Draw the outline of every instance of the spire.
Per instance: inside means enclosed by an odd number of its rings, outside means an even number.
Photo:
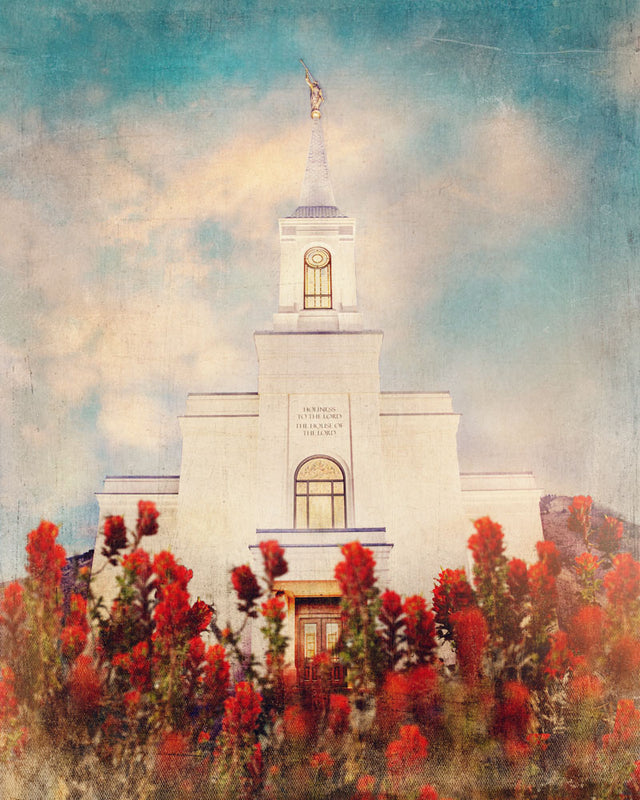
[[[333,192],[330,181],[321,120],[320,106],[324,99],[320,86],[310,73],[303,61],[301,60],[306,72],[306,81],[310,89],[310,95],[312,126],[311,139],[305,172],[300,197],[299,206],[291,217],[338,217],[342,216],[336,206]]]
[[[323,137],[322,124],[320,118],[313,118],[312,123],[312,133],[306,167],[300,195],[299,205],[292,217],[333,217],[342,216],[336,206],[334,196],[329,177],[328,167]]]

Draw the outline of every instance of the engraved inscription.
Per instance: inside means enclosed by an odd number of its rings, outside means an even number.
[[[302,410],[296,414],[295,427],[304,437],[327,437],[336,436],[338,432],[342,430],[344,426],[343,413],[334,406],[303,406]]]

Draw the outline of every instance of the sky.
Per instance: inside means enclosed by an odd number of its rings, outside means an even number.
[[[640,96],[640,4],[632,0],[327,0],[323,3],[285,0],[2,0],[0,15],[0,580],[23,572],[25,535],[44,517],[61,525],[60,539],[70,553],[92,547],[99,513],[94,496],[106,474],[176,475],[180,470],[179,416],[190,391],[255,391],[257,371],[252,331],[267,328],[276,309],[279,260],[277,220],[296,208],[310,136],[308,92],[299,58],[303,58],[324,90],[323,126],[333,188],[340,211],[356,218],[359,304],[367,327],[385,330],[381,368],[383,390],[450,391],[461,420],[458,441],[462,471],[533,471],[543,493],[588,494],[631,521],[640,521],[638,481]]]

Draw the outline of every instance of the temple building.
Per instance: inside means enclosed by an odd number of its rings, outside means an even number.
[[[383,332],[365,327],[356,293],[356,222],[336,205],[329,177],[318,98],[312,93],[311,139],[298,207],[279,222],[281,262],[278,306],[270,329],[254,332],[258,363],[257,392],[190,394],[180,421],[183,440],[180,477],[107,477],[99,494],[100,522],[109,514],[123,514],[129,526],[135,523],[138,499],[154,500],[160,512],[160,534],[148,543],[156,550],[168,548],[194,572],[191,594],[215,603],[222,624],[234,608],[229,572],[243,562],[260,569],[259,541],[275,538],[285,548],[290,570],[277,585],[287,599],[291,662],[296,664],[299,680],[310,679],[309,659],[333,646],[339,634],[339,591],[332,574],[343,544],[358,539],[375,553],[380,587],[390,587],[403,594],[421,593],[429,600],[435,577],[443,567],[468,566],[466,544],[475,518],[489,514],[505,528],[508,555],[533,560],[535,542],[542,537],[538,505],[540,494],[532,474],[460,474],[456,438],[459,419],[448,392],[383,392],[380,388],[379,360]],[[109,580],[108,569],[98,579]],[[97,589],[110,594],[107,584]]]

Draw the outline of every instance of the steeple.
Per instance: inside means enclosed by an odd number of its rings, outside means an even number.
[[[281,267],[278,311],[273,318],[275,331],[322,332],[341,332],[362,330],[362,321],[357,307],[355,261],[355,221],[341,213],[336,205],[330,181],[321,121],[320,106],[324,100],[321,88],[305,66],[307,83],[310,89],[311,117],[311,138],[299,203],[293,214],[280,220]]]
[[[320,117],[314,117],[312,121],[312,132],[304,177],[301,190],[299,204],[292,217],[316,218],[337,217],[343,216],[336,206],[332,187],[330,183],[328,165],[324,143],[322,124]]]

